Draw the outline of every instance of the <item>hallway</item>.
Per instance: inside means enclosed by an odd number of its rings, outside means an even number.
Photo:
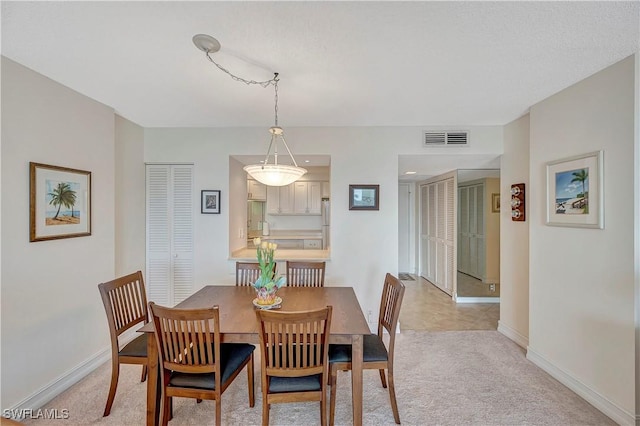
[[[457,304],[446,294],[423,278],[412,275],[416,280],[403,280],[406,289],[400,314],[400,325],[401,331],[408,330],[439,331],[468,330],[496,330],[500,312],[500,307],[499,303],[483,304]]]

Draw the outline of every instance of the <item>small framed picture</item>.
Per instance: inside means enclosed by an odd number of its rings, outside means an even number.
[[[69,168],[30,162],[30,242],[86,236],[91,235],[91,172]]]
[[[546,225],[555,226],[594,228],[602,229],[604,225],[603,216],[604,212],[603,203],[604,190],[603,183],[603,151],[599,151],[586,154],[549,162],[546,167],[547,191],[547,210]]]
[[[201,213],[206,214],[220,214],[220,198],[221,190],[201,190]]]
[[[490,210],[494,213],[496,213],[500,212],[500,194],[498,193],[492,193],[492,210]]]
[[[379,210],[379,185],[349,185],[349,210]]]

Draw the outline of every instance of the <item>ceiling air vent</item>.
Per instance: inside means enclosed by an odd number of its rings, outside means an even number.
[[[458,146],[468,146],[468,131],[426,131],[424,134],[423,145],[427,147],[435,147]]]

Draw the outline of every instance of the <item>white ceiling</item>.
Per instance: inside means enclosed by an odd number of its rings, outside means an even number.
[[[640,2],[213,2],[209,1],[179,2],[18,2],[2,1],[1,54],[115,109],[118,114],[145,127],[267,127],[273,123],[273,89],[242,85],[214,67],[191,42],[192,36],[201,32],[218,38],[223,48],[213,57],[232,72],[247,79],[266,80],[279,71],[279,121],[281,126],[354,126],[503,125],[526,113],[530,106],[580,80],[632,54],[639,50]]]

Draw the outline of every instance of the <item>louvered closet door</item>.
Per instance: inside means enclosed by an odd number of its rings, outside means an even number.
[[[146,165],[146,279],[148,299],[162,305],[172,306],[182,301],[193,292],[194,265],[193,232],[194,213],[193,208],[193,165]]]
[[[421,186],[421,222],[423,229],[421,252],[423,256],[421,275],[447,293],[452,295],[453,289],[455,263],[454,254],[454,221],[456,216],[454,210],[454,186],[453,177],[442,181]]]

